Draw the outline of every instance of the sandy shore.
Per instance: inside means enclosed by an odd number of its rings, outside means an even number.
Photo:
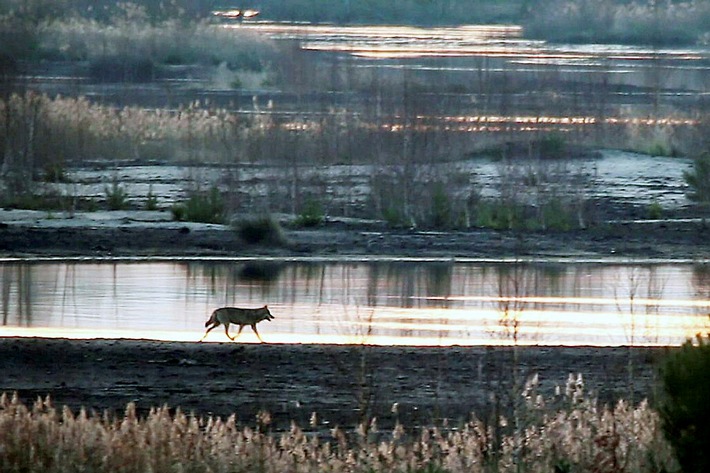
[[[270,411],[278,428],[286,428],[291,419],[306,426],[312,412],[317,412],[325,426],[354,427],[362,415],[376,416],[381,427],[391,426],[395,420],[391,405],[397,402],[399,419],[409,425],[433,422],[445,418],[455,421],[468,419],[472,411],[483,417],[510,399],[514,371],[522,379],[538,372],[544,394],[552,397],[556,385],[564,385],[569,374],[582,373],[588,390],[605,402],[628,397],[627,360],[631,352],[635,367],[633,396],[637,400],[652,396],[656,369],[655,362],[665,349],[637,348],[629,352],[626,348],[564,347],[540,347],[518,348],[518,362],[514,362],[512,348],[472,347],[426,348],[296,345],[243,345],[235,343],[190,343],[137,340],[84,340],[0,338],[0,392],[17,392],[26,403],[49,394],[56,404],[98,411],[108,410],[121,413],[128,402],[135,402],[140,412],[166,404],[202,416],[236,414],[238,420],[250,425],[259,410]]]

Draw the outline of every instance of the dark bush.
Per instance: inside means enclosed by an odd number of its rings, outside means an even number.
[[[277,220],[270,216],[262,216],[243,220],[237,224],[237,231],[241,239],[247,243],[252,244],[260,244],[283,245],[286,241],[281,227]]]
[[[659,410],[665,435],[675,451],[676,457],[684,473],[704,473],[710,471],[710,340],[698,335],[695,341],[689,340],[680,349],[669,354],[663,362],[661,370],[661,378],[663,391]]]
[[[431,227],[437,229],[443,229],[450,228],[453,224],[451,204],[450,198],[444,183],[434,183],[433,195],[431,197],[431,205],[429,222]]]
[[[541,158],[558,159],[562,158],[565,156],[567,149],[567,143],[565,137],[560,134],[554,133],[542,137],[539,141],[539,154]]]
[[[683,175],[686,182],[690,188],[688,194],[689,199],[697,202],[706,203],[710,203],[710,153],[705,153],[694,161],[693,171],[685,171]]]
[[[155,80],[155,65],[150,59],[144,58],[134,58],[126,56],[105,56],[91,62],[89,71],[91,79],[97,82],[106,83],[136,83],[149,82]]]

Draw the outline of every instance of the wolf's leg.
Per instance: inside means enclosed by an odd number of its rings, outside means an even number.
[[[217,324],[207,329],[207,330],[203,336],[199,341],[200,342],[204,340],[204,339],[210,331],[219,326],[219,324]]]
[[[251,324],[251,327],[255,333],[257,337],[260,341],[261,343],[265,343],[261,337],[260,336],[256,327],[256,324]]]
[[[240,335],[242,331],[244,326],[243,325],[239,325],[239,327],[238,331],[236,335],[232,340],[235,340]]]
[[[230,336],[229,331],[228,332],[230,323],[226,323],[225,326],[225,333],[230,340],[231,338],[232,342],[235,338],[235,337]]]

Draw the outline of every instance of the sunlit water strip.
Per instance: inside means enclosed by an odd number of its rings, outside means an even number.
[[[224,28],[246,30],[278,40],[298,41],[303,49],[344,53],[365,58],[394,59],[444,57],[497,57],[534,61],[538,64],[581,64],[599,65],[599,59],[632,65],[644,61],[652,60],[677,61],[691,64],[708,58],[708,50],[698,47],[676,48],[655,48],[614,44],[553,44],[544,41],[522,38],[523,28],[517,25],[469,25],[449,27],[372,26],[252,22],[236,25],[225,25]]]
[[[710,308],[710,271],[705,264],[657,264],[457,263],[442,261],[356,261],[344,262],[292,261],[251,259],[228,261],[96,261],[42,262],[6,261],[0,265],[0,307],[3,315],[0,336],[87,338],[138,338],[197,342],[203,335],[205,321],[214,308],[226,305],[253,307],[268,304],[275,320],[258,325],[263,339],[270,343],[304,343],[430,346],[471,345],[675,345],[708,328]],[[221,327],[211,332],[205,342],[229,342]],[[246,326],[237,343],[259,342]]]

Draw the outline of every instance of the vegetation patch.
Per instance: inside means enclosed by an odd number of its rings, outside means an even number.
[[[649,204],[648,211],[648,218],[653,220],[657,220],[662,218],[664,213],[663,207],[658,201],[654,200]]]
[[[475,210],[476,220],[475,218],[476,226],[498,230],[506,230],[521,229],[523,220],[523,209],[519,206],[489,200],[480,202]]]
[[[58,211],[69,212],[77,210],[95,211],[98,207],[97,203],[92,199],[80,198],[51,191],[42,192],[17,194],[11,197],[6,197],[0,200],[0,207],[11,209],[19,209],[49,211]]]
[[[221,224],[225,223],[225,205],[218,188],[214,185],[208,192],[193,191],[185,203],[175,205],[171,208],[174,220],[206,223]]]
[[[287,241],[282,228],[278,221],[272,215],[266,216],[259,216],[242,219],[235,224],[236,230],[241,239],[248,244],[261,244],[277,246],[281,246],[285,245]]]
[[[674,451],[684,473],[700,473],[710,471],[710,451],[707,446],[710,439],[710,377],[710,338],[699,335],[693,340],[689,340],[679,349],[672,352],[664,361],[661,371],[663,394],[660,409],[663,430]]]
[[[322,224],[324,220],[324,213],[321,204],[316,200],[312,198],[308,198],[303,205],[302,209],[295,221],[295,225],[303,227],[315,227]]]
[[[109,210],[125,210],[129,208],[129,204],[127,192],[126,192],[124,187],[120,184],[118,180],[114,180],[111,185],[111,187],[106,186],[104,190],[106,198],[106,203]]]
[[[145,206],[145,210],[153,211],[158,210],[158,200],[157,196],[153,192],[152,184],[150,185],[148,194],[147,194],[144,206]]]
[[[710,6],[707,2],[687,1],[658,2],[649,0],[632,2],[609,0],[590,2],[582,0],[555,0],[544,4],[530,10],[530,14],[523,19],[526,35],[553,41],[576,42],[615,43],[661,45],[692,44],[702,41],[707,34],[710,21]]]
[[[710,203],[710,153],[705,153],[694,161],[692,171],[685,171],[683,175],[685,180],[689,187],[688,196],[691,200],[705,204]]]
[[[168,407],[153,408],[144,416],[139,415],[133,403],[128,404],[122,416],[91,414],[83,409],[76,413],[67,408],[56,409],[48,398],[27,407],[15,397],[0,396],[0,470],[50,473],[68,471],[115,472],[173,471],[208,472],[246,471],[271,472],[422,472],[479,473],[548,472],[552,471],[656,473],[660,471],[675,471],[675,462],[661,430],[659,416],[645,401],[633,407],[622,401],[612,407],[598,405],[595,400],[583,394],[583,388],[573,376],[555,397],[544,398],[537,392],[537,376],[526,382],[514,419],[501,418],[487,423],[474,416],[468,421],[455,425],[442,424],[410,428],[397,422],[392,432],[381,432],[373,418],[350,431],[320,423],[314,412],[306,429],[293,423],[287,432],[273,431],[271,414],[262,411],[251,424],[239,424],[234,414],[228,418],[199,418]]]

